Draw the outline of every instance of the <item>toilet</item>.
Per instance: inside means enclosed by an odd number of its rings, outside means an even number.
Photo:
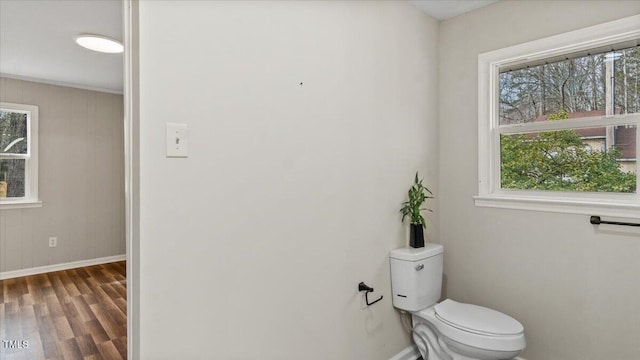
[[[443,261],[443,247],[438,244],[429,244],[421,248],[402,248],[391,251],[390,256],[391,282],[394,307],[412,313],[413,338],[424,360],[498,360],[515,358],[526,346],[523,326],[514,318],[495,310],[475,305],[457,302],[449,299],[437,303],[441,296]]]

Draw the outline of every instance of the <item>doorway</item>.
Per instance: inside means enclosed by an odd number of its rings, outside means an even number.
[[[125,203],[125,127],[123,54],[103,54],[79,47],[74,41],[77,36],[87,33],[123,40],[123,1],[60,0],[48,2],[1,1],[0,101],[11,110],[11,103],[37,107],[37,130],[26,136],[37,145],[37,152],[28,151],[25,163],[37,159],[37,174],[23,173],[20,166],[4,166],[5,197],[0,200],[0,321],[0,358],[71,358],[99,354],[104,358],[127,358],[127,223]],[[38,182],[36,201],[20,201],[24,192],[19,188],[33,183]],[[0,154],[0,162],[16,154]],[[15,122],[4,128],[17,128]]]

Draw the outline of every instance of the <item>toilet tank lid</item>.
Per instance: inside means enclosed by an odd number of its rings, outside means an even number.
[[[411,248],[411,247],[392,250],[390,254],[390,258],[395,259],[407,261],[417,261],[432,257],[443,253],[443,246],[438,244],[430,243],[421,248]]]

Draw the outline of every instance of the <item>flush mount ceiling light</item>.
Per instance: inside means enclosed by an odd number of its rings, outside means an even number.
[[[122,53],[124,49],[122,43],[117,40],[107,37],[101,35],[89,34],[83,34],[76,37],[75,40],[77,44],[85,48],[95,51],[105,53]]]

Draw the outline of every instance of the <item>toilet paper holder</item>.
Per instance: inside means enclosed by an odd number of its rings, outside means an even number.
[[[369,306],[378,302],[384,297],[382,295],[377,299],[369,303],[368,296],[369,293],[374,291],[374,289],[368,286],[363,282],[358,283],[358,291],[363,292],[361,291],[365,291],[365,297],[366,305]]]

